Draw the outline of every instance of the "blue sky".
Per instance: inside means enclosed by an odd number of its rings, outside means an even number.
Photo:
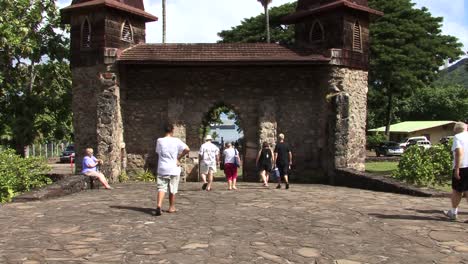
[[[168,42],[175,43],[209,43],[218,41],[217,32],[238,25],[242,19],[257,15],[264,10],[257,0],[237,0],[233,1],[221,0],[167,0],[167,36]],[[443,33],[458,37],[465,47],[464,50],[468,52],[468,9],[467,0],[412,0],[419,7],[426,6],[434,16],[440,16],[444,18]],[[161,22],[155,22],[147,24],[147,43],[160,43],[162,38]],[[161,0],[144,0],[145,6],[147,11],[161,18]],[[272,6],[276,6],[293,1],[290,0],[273,0]],[[60,8],[70,4],[72,0],[58,0]]]

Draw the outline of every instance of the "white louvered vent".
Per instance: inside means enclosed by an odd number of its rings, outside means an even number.
[[[90,48],[91,46],[91,28],[88,19],[85,19],[82,25],[82,46],[84,48]]]
[[[132,29],[131,25],[128,20],[126,20],[123,25],[121,35],[121,39],[127,42],[133,42],[133,38]]]
[[[356,21],[354,25],[353,32],[353,50],[356,51],[362,51],[362,40],[361,27],[358,21]]]
[[[321,22],[316,21],[313,25],[310,34],[310,42],[319,42],[324,40],[324,34],[322,26],[320,23]]]

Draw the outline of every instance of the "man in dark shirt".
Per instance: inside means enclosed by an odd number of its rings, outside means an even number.
[[[281,178],[284,178],[285,184],[285,189],[289,189],[288,173],[291,168],[292,162],[292,153],[290,149],[288,144],[284,142],[284,138],[285,138],[284,134],[279,134],[279,142],[276,144],[274,152],[274,159],[276,166],[279,171],[280,175],[280,177],[278,177],[278,184],[276,188],[279,189],[281,188]]]

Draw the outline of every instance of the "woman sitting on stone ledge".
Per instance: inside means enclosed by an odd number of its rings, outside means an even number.
[[[91,148],[87,148],[86,151],[86,155],[83,159],[82,168],[82,174],[89,177],[94,177],[96,178],[104,185],[105,189],[109,190],[113,189],[108,183],[105,177],[102,173],[97,171],[97,166],[102,165],[103,161],[93,156],[93,149]]]

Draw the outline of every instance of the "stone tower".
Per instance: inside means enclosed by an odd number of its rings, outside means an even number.
[[[327,55],[333,58],[332,63],[355,68],[368,69],[369,37],[369,27],[371,16],[381,16],[383,13],[368,7],[368,0],[299,0],[296,12],[284,18],[284,23],[296,25],[296,44],[301,47],[310,48]]]
[[[71,25],[71,53],[73,108],[74,117],[76,160],[77,170],[81,170],[81,162],[85,147],[94,147],[96,157],[104,159],[104,165],[100,168],[111,181],[116,181],[120,174],[125,155],[125,146],[123,139],[123,129],[120,105],[120,79],[115,62],[119,54],[125,49],[137,44],[145,43],[145,22],[157,21],[156,17],[144,11],[143,0],[102,0],[98,1],[84,0],[73,0],[71,5],[61,10],[63,23]]]
[[[287,24],[296,24],[296,45],[324,55],[330,59],[329,84],[329,90],[328,95],[331,101],[328,120],[328,148],[330,152],[329,169],[331,182],[333,182],[333,170],[337,168],[352,168],[360,170],[364,169],[366,139],[365,134],[368,84],[369,28],[370,21],[373,16],[382,16],[382,12],[369,8],[367,0],[299,0],[296,12],[282,19]]]

